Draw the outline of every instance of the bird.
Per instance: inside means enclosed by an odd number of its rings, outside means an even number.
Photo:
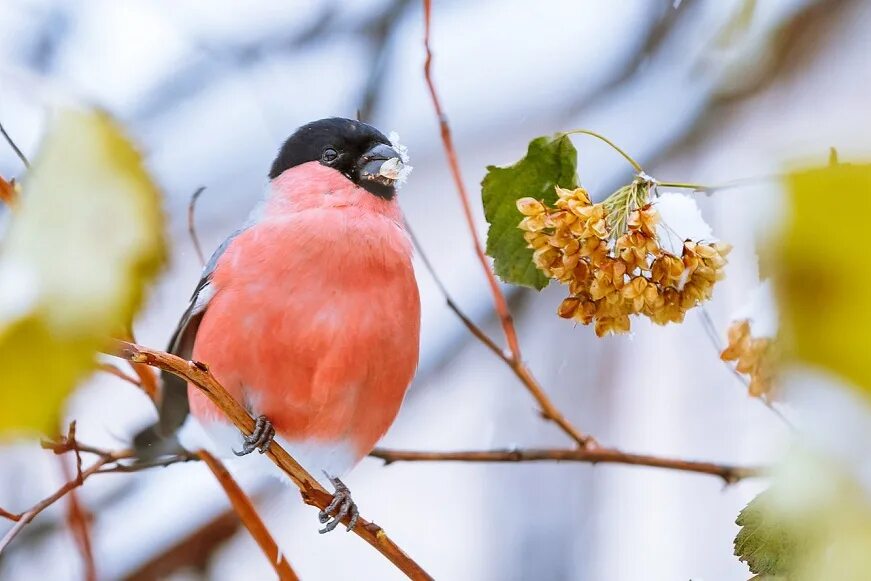
[[[332,530],[348,514],[350,531],[360,514],[347,486],[339,479],[371,451],[395,419],[417,368],[420,342],[420,298],[412,262],[413,247],[397,199],[397,191],[411,170],[405,148],[367,123],[335,116],[302,125],[285,140],[269,169],[266,195],[242,227],[226,239],[211,256],[169,343],[169,353],[205,364],[218,381],[257,419],[255,432],[244,437],[198,389],[172,374],[163,373],[157,422],[135,436],[134,445],[141,458],[155,457],[185,443],[185,433],[203,435],[224,457],[241,436],[241,450],[231,449],[234,455],[266,452],[274,438],[313,476],[325,475],[336,491],[331,502],[319,515],[323,533]]]

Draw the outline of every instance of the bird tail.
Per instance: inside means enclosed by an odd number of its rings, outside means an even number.
[[[159,416],[156,423],[144,429],[133,437],[133,447],[138,458],[142,460],[152,460],[160,456],[176,453],[183,449],[178,440],[177,434],[189,414],[189,406],[187,384],[184,380],[168,372],[161,372],[162,392],[158,408]]]

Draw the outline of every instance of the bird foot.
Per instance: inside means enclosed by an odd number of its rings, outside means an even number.
[[[265,416],[261,415],[256,419],[255,428],[251,435],[243,436],[243,445],[241,451],[232,450],[236,456],[243,456],[249,454],[257,449],[261,454],[267,452],[275,435],[275,430],[270,421]]]
[[[319,520],[322,524],[326,523],[324,528],[320,529],[319,533],[324,534],[329,532],[336,528],[341,521],[350,514],[350,519],[346,530],[349,531],[353,530],[357,523],[359,516],[359,511],[351,496],[351,493],[347,486],[337,477],[332,477],[325,473],[325,474],[335,487],[335,492],[329,505],[319,512]]]

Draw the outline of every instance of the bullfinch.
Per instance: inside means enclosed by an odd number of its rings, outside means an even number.
[[[205,433],[219,453],[232,449],[236,455],[266,451],[274,437],[315,477],[326,475],[336,490],[332,503],[319,515],[325,532],[333,529],[347,513],[355,524],[357,510],[348,490],[339,478],[370,452],[395,419],[418,362],[420,327],[420,299],[412,264],[412,247],[396,197],[398,187],[410,170],[404,148],[368,124],[344,118],[329,118],[303,125],[285,141],[271,167],[266,196],[244,226],[225,240],[210,258],[167,349],[177,356],[204,362],[223,386],[257,418],[255,433],[242,436],[225,417],[197,388],[170,374],[163,374],[158,423],[140,433],[134,441],[141,457],[155,457],[187,443],[176,435],[184,425]]]

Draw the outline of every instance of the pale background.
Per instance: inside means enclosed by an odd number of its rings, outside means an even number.
[[[190,192],[203,184],[198,224],[207,253],[242,222],[260,194],[276,147],[296,126],[323,116],[364,114],[379,129],[399,131],[416,169],[400,198],[408,219],[453,296],[473,318],[498,336],[485,281],[474,259],[422,77],[422,14],[418,1],[230,2],[4,0],[0,5],[0,119],[26,152],[34,152],[49,108],[58,102],[90,102],[108,109],[129,127],[166,193],[173,259],[136,327],[140,343],[164,346],[198,276],[199,266],[186,232],[185,211]],[[466,180],[479,215],[478,186],[486,165],[514,162],[532,137],[578,126],[601,131],[633,154],[655,178],[713,183],[774,173],[797,162],[824,161],[831,145],[847,160],[871,155],[868,96],[871,91],[871,1],[759,0],[750,25],[727,38],[728,24],[743,2],[717,0],[549,2],[495,1],[434,3],[435,76],[450,118]],[[626,466],[552,465],[382,464],[367,459],[346,479],[364,515],[382,525],[402,547],[438,579],[729,580],[750,577],[732,554],[735,515],[763,484],[749,482],[726,488],[713,477]],[[680,326],[662,328],[634,322],[634,335],[601,340],[553,315],[564,291],[553,287],[538,295],[526,290],[510,294],[526,359],[555,401],[578,426],[627,451],[747,464],[766,462],[781,448],[785,428],[721,363],[696,313]],[[533,401],[505,366],[473,340],[448,310],[425,269],[417,268],[425,308],[421,369],[385,446],[421,450],[568,446],[565,436],[537,416]],[[80,493],[92,512],[96,560],[102,579],[121,579],[227,509],[226,500],[203,465],[186,465],[139,474],[93,478]],[[293,566],[303,579],[395,579],[400,573],[353,534],[318,535],[315,511],[301,505],[296,491],[240,475]],[[757,283],[753,233],[766,228],[778,191],[765,182],[699,200],[717,236],[736,245],[727,275],[709,309],[721,333]],[[83,442],[118,447],[154,414],[144,395],[112,378],[99,375],[79,390],[68,406]],[[0,579],[80,579],[81,561],[57,507],[38,517],[0,558]],[[32,443],[18,442],[0,448],[0,507],[21,511],[61,483],[58,460]],[[273,572],[245,531],[239,529],[198,568],[177,569],[174,579],[270,579]],[[579,171],[584,185],[600,198],[631,176],[622,160],[602,145],[579,136]],[[21,170],[10,150],[0,146],[0,176],[13,177]]]

